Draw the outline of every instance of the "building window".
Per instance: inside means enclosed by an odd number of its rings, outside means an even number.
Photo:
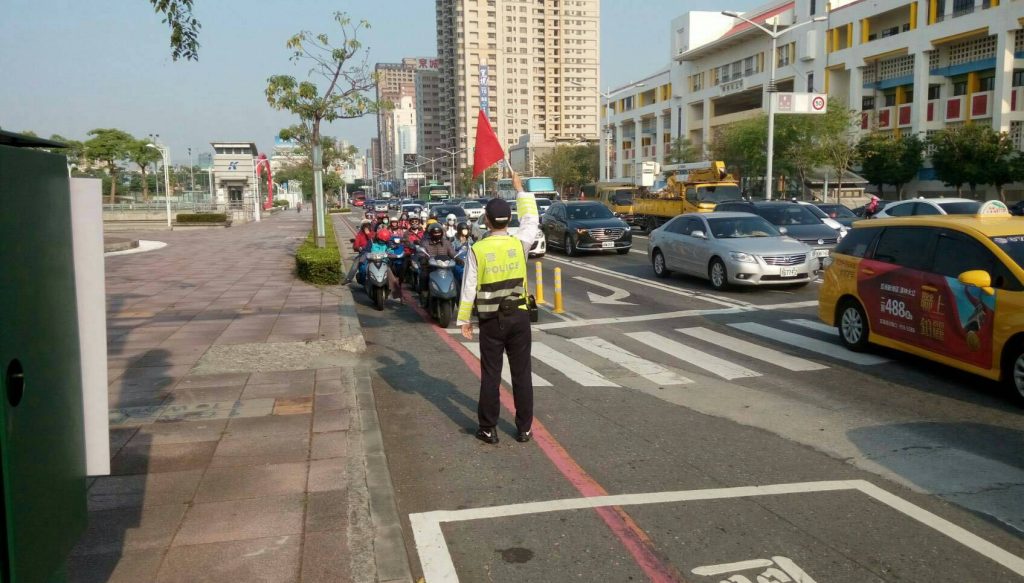
[[[959,81],[953,83],[953,96],[962,96],[967,94],[967,81]]]
[[[995,77],[986,77],[981,79],[979,83],[980,86],[979,91],[994,91],[995,87]]]
[[[891,93],[884,94],[885,107],[891,107],[896,105],[896,97],[895,92]]]
[[[928,100],[936,100],[941,99],[941,91],[942,85],[930,85],[928,91]]]
[[[807,76],[807,92],[814,92],[814,73],[810,72]]]
[[[1012,87],[1019,87],[1024,86],[1024,70],[1017,69],[1019,70],[1014,70],[1012,78]]]
[[[874,110],[875,106],[875,100],[874,96],[866,96],[862,98],[862,110],[867,111]]]
[[[816,8],[817,0],[810,0],[810,4],[809,13],[813,17],[816,13]]]

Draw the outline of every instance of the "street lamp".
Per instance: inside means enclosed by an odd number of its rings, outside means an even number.
[[[611,97],[629,89],[644,87],[646,83],[638,82],[614,91],[601,92],[600,90],[594,90],[604,99],[606,110],[605,139],[604,182],[609,181],[610,177],[611,130]],[[572,80],[568,80],[570,84],[589,89],[594,88]]]
[[[452,161],[451,174],[450,178],[452,195],[454,196],[457,187],[456,182],[456,155],[469,149],[468,148],[456,149],[447,149],[438,147],[437,150],[445,153],[451,155]]]
[[[159,151],[163,160],[165,185],[165,202],[167,226],[172,229],[172,220],[170,200],[169,196],[170,190],[170,184],[168,171],[169,159],[169,149],[165,146],[158,146],[152,143],[148,143],[147,147],[155,149]]]
[[[720,11],[725,16],[740,19],[768,34],[771,38],[771,47],[770,54],[771,64],[769,81],[765,89],[768,96],[768,113],[766,174],[765,189],[766,200],[771,200],[772,189],[774,147],[774,99],[773,94],[777,92],[775,76],[776,77],[778,57],[777,52],[777,40],[782,34],[811,23],[823,22],[827,19],[822,15],[803,22],[798,23],[781,31],[777,30],[777,23],[773,21],[772,30],[733,11]]]

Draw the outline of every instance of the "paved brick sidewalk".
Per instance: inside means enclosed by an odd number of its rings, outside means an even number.
[[[316,288],[295,279],[293,253],[309,229],[310,213],[283,212],[259,223],[206,231],[140,233],[135,236],[169,243],[158,251],[107,258],[107,274],[112,476],[92,480],[89,491],[90,526],[68,563],[70,580],[85,582],[289,582],[409,580],[408,570],[379,435],[368,374],[357,354],[364,347],[350,292],[341,288]]]

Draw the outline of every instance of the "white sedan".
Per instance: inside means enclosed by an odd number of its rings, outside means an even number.
[[[542,230],[538,229],[536,239],[529,252],[529,257],[543,257],[546,253],[546,238]],[[475,241],[486,237],[489,233],[485,223],[485,218],[482,216],[472,224],[471,235]],[[514,236],[518,232],[519,224],[519,220],[517,215],[513,213],[508,229],[509,234]]]
[[[922,198],[894,202],[887,205],[871,218],[879,218],[930,215],[976,215],[983,202],[964,198],[939,198],[927,199]]]
[[[467,200],[460,205],[465,211],[470,221],[476,221],[484,214],[484,205],[480,202],[476,200]]]

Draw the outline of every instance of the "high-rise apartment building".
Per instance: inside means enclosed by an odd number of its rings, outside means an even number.
[[[405,150],[405,153],[416,153],[415,144],[416,127],[415,114],[416,101],[415,72],[421,69],[437,69],[438,62],[437,58],[404,58],[401,63],[379,63],[374,67],[377,75],[376,100],[383,102],[389,102],[392,107],[383,109],[377,115],[377,125],[380,155],[376,169],[392,179],[402,179],[402,158],[400,150]],[[399,135],[410,136],[401,147],[397,140]],[[412,128],[402,129],[402,126],[410,123]]]
[[[448,181],[451,173],[451,164],[446,162],[447,157],[442,148],[440,97],[440,74],[438,69],[419,69],[415,74],[417,141],[418,151],[423,158],[419,161],[425,165],[419,169],[426,173],[431,180]]]
[[[539,134],[550,142],[598,139],[599,116],[599,0],[436,0],[438,54],[441,64],[441,125],[443,148],[458,150],[457,166],[464,169],[471,160],[478,113],[481,106],[481,79],[485,80],[488,116],[506,150],[517,144],[522,134]]]

